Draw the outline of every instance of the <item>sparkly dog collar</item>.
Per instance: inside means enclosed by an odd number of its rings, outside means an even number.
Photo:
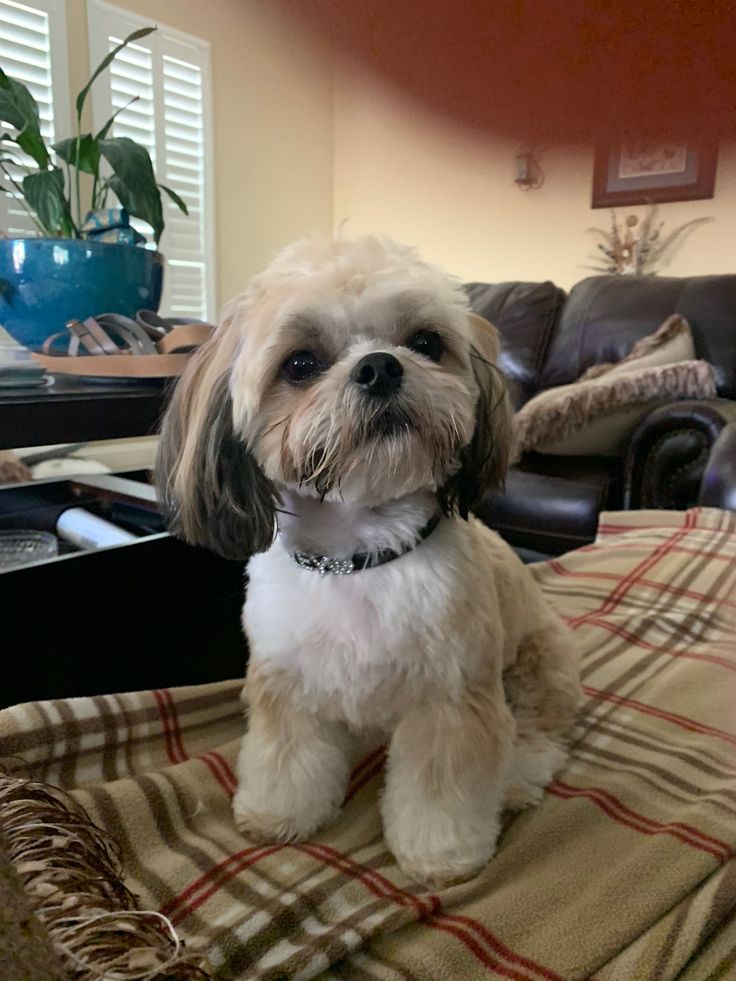
[[[346,559],[340,559],[298,551],[292,553],[292,557],[299,566],[308,570],[318,572],[321,577],[327,574],[346,575],[376,567],[392,561],[413,550],[433,532],[439,523],[441,516],[438,512],[417,532],[417,541],[400,550],[384,549],[374,553],[357,553]]]

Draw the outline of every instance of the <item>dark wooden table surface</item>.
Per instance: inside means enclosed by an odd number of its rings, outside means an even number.
[[[167,387],[162,381],[130,382],[100,382],[54,376],[54,384],[41,388],[15,389],[0,389],[0,449],[129,437],[147,435],[157,431],[165,402]]]

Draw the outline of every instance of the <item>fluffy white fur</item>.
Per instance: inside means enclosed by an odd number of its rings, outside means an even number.
[[[240,754],[234,811],[237,824],[247,836],[286,841],[309,837],[339,814],[352,762],[367,741],[390,743],[382,810],[387,841],[407,874],[433,887],[478,873],[494,853],[502,808],[533,805],[565,758],[566,740],[579,699],[578,665],[572,636],[546,603],[536,583],[504,542],[468,512],[488,484],[501,479],[508,442],[508,408],[498,375],[489,365],[499,351],[494,331],[471,315],[459,285],[419,259],[412,249],[368,237],[357,241],[305,242],[289,248],[231,305],[215,338],[193,361],[177,389],[164,426],[158,480],[175,529],[190,540],[242,557],[252,552],[243,621],[251,652],[244,694],[249,723]],[[439,506],[446,514],[428,539],[394,561],[347,576],[319,575],[294,563],[293,551],[341,557],[410,545]],[[350,379],[353,367],[369,352],[388,352],[399,360],[404,372],[399,392],[377,400]],[[282,367],[298,351],[318,351],[322,371],[294,385]],[[413,349],[417,330],[436,333],[444,344],[439,361]]]

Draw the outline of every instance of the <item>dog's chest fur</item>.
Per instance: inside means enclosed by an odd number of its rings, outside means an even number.
[[[486,564],[482,572],[470,527],[461,521],[444,521],[434,534],[414,551],[384,565],[347,576],[325,575],[299,568],[279,541],[267,552],[250,560],[249,583],[243,621],[253,658],[268,669],[293,675],[312,710],[360,726],[370,717],[379,726],[392,726],[399,710],[440,692],[453,697],[494,657],[501,657],[509,639],[500,635],[500,618],[496,615],[498,598]],[[483,573],[490,579],[480,609],[473,601],[479,595],[470,580]]]

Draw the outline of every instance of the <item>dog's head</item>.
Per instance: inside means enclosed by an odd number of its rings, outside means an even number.
[[[368,236],[352,241],[304,241],[287,248],[227,308],[217,332],[192,358],[176,388],[163,425],[157,469],[159,492],[176,534],[228,556],[242,558],[268,547],[273,539],[279,491],[286,488],[318,497],[374,505],[422,489],[434,490],[444,511],[467,515],[486,489],[503,480],[509,445],[509,411],[504,382],[497,369],[498,341],[494,328],[470,312],[461,286],[418,258],[415,250]]]

